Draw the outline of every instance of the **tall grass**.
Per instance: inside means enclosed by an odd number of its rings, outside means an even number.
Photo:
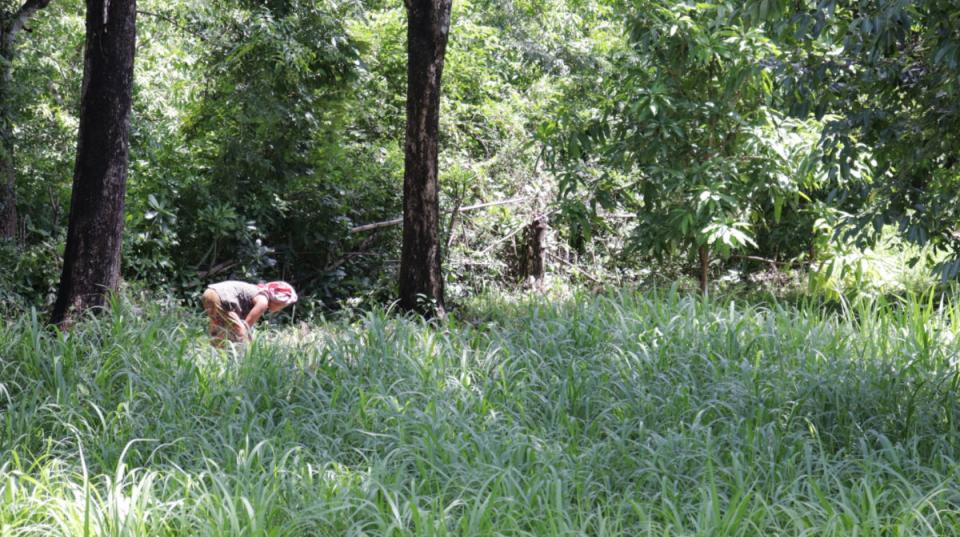
[[[408,535],[818,535],[960,535],[958,343],[960,306],[925,299],[865,305],[838,314],[811,306],[751,305],[665,293],[580,296],[557,302],[486,297],[441,327],[373,312],[355,320],[264,332],[247,352],[218,351],[207,346],[199,318],[122,306],[63,335],[51,333],[33,316],[0,326],[0,536],[40,535],[195,536]]]

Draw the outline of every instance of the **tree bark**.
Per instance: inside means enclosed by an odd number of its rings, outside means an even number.
[[[705,295],[708,293],[709,275],[709,253],[707,245],[701,245],[698,250],[700,266],[700,270],[699,283],[701,294]]]
[[[546,251],[545,244],[546,240],[547,224],[542,218],[537,218],[529,225],[528,230],[526,270],[526,277],[532,279],[534,284],[538,285],[542,284],[545,274],[545,263]]]
[[[0,65],[2,71],[0,75],[0,240],[13,240],[16,234],[17,220],[15,180],[15,173],[13,157],[14,150],[13,135],[13,115],[11,94],[12,74],[12,63],[14,59],[13,42],[9,37],[9,32],[6,21],[3,21],[3,28],[0,32]]]
[[[127,178],[129,115],[131,109],[136,32],[136,0],[87,0],[86,39],[78,143],[63,271],[51,322],[66,327],[84,310],[105,305],[108,294],[117,290],[119,281],[125,187]]]
[[[444,316],[444,291],[441,267],[440,223],[438,173],[438,139],[441,78],[449,29],[452,0],[406,0],[408,19],[407,44],[408,64],[407,97],[407,117],[405,151],[403,235],[399,281],[400,307],[407,311],[417,311],[425,315]]]
[[[27,0],[15,13],[0,12],[0,240],[12,240],[16,239],[18,217],[17,213],[15,184],[16,178],[14,158],[12,86],[13,82],[13,65],[16,55],[16,38],[30,17],[49,4],[50,0]]]

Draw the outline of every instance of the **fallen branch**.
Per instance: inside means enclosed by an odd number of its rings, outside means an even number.
[[[357,226],[350,229],[350,233],[359,233],[402,224],[403,217],[395,219]]]
[[[403,223],[403,217],[393,219],[369,224],[357,226],[350,229],[350,233],[358,233],[399,225]],[[518,197],[504,200],[482,203],[459,208],[458,212],[461,213],[473,210],[489,207],[517,203],[529,200],[531,197]]]
[[[730,258],[759,262],[768,264],[775,267],[779,265],[784,266],[788,266],[793,264],[789,261],[777,261],[777,260],[747,255],[731,255]]]
[[[363,255],[368,247],[371,245],[376,235],[373,235],[364,240],[355,251],[347,253],[324,268],[322,272],[327,273],[332,272],[343,265],[351,259]]]
[[[600,285],[604,285],[604,282],[592,276],[588,273],[576,265],[561,257],[549,251],[548,255],[552,258],[566,265],[571,268],[575,269],[577,273],[582,275],[594,282]]]
[[[228,260],[221,263],[213,266],[205,271],[198,271],[197,274],[200,278],[205,278],[228,270],[238,265],[237,261]]]
[[[526,222],[511,231],[511,232],[490,244],[477,255],[485,255],[496,246],[505,242],[528,227],[530,222]],[[541,219],[545,219],[560,210],[560,206],[536,216],[533,220]]]

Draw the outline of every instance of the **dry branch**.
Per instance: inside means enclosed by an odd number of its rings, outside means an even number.
[[[604,285],[604,282],[595,277],[591,275],[582,268],[559,256],[551,252],[548,252],[548,255],[552,258],[573,269],[579,274],[596,283],[600,285]]]
[[[403,224],[403,217],[369,224],[357,226],[350,229],[350,233],[359,233]],[[517,203],[529,200],[529,197],[518,197],[504,200],[482,203],[459,208],[458,212],[461,213],[473,210],[489,207]]]

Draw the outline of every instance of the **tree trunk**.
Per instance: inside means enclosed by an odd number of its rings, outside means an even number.
[[[545,246],[546,238],[547,226],[542,218],[537,218],[528,226],[527,257],[525,264],[526,277],[532,280],[534,284],[538,286],[542,284],[545,276],[545,262],[546,250]]]
[[[441,79],[450,20],[451,0],[406,0],[408,18],[407,49],[408,56],[407,113],[405,152],[403,236],[399,281],[400,307],[408,311],[418,311],[425,315],[444,316],[443,282],[441,268],[440,226],[438,172],[438,137]]]
[[[707,245],[701,245],[698,250],[700,266],[700,275],[699,280],[700,290],[703,295],[708,294],[709,272],[709,253]]]
[[[127,175],[129,115],[131,107],[136,33],[136,0],[87,0],[86,39],[80,118],[76,161],[63,271],[51,322],[67,327],[77,315],[88,308],[104,306],[108,293],[118,290],[125,188]]]
[[[14,58],[13,41],[9,37],[7,26],[7,21],[1,21],[4,28],[0,29],[0,82],[0,240],[15,240],[17,221],[15,182],[15,173],[13,157],[14,148],[13,139],[13,116],[11,97],[12,71],[12,63]]]

